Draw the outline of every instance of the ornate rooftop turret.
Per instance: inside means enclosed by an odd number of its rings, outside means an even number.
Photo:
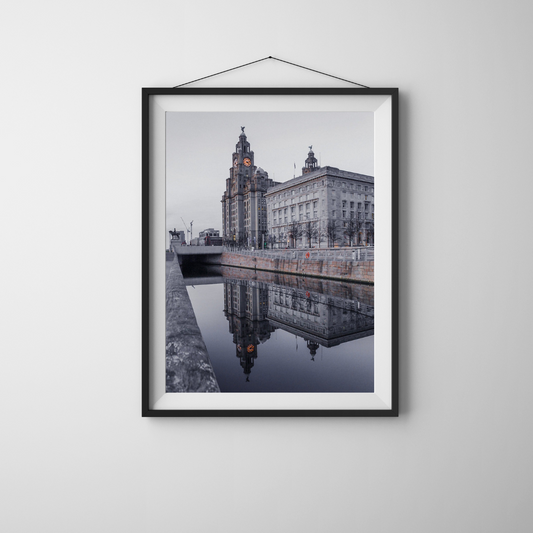
[[[320,168],[318,164],[318,160],[314,157],[314,153],[312,149],[312,144],[310,147],[309,145],[309,150],[307,159],[305,161],[305,165],[302,169],[302,175],[311,172]]]

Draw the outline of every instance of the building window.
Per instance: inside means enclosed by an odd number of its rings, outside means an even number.
[[[344,209],[342,212],[342,217],[345,218],[346,218],[346,212]]]

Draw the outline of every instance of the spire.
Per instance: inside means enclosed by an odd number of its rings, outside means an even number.
[[[245,126],[241,126],[241,133],[239,136],[239,140],[237,144],[236,145],[236,153],[244,154],[245,153],[249,153],[250,151],[250,145],[244,132]]]

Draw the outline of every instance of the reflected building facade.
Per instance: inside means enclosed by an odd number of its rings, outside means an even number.
[[[326,284],[323,292],[314,288],[297,287],[279,284],[279,276],[261,273],[261,280],[244,279],[247,273],[234,268],[224,269],[224,313],[229,323],[229,330],[232,334],[237,356],[245,374],[248,378],[258,356],[258,345],[267,342],[274,330],[281,329],[302,338],[306,343],[312,361],[319,346],[330,347],[366,337],[374,334],[373,288],[365,287],[361,298],[357,299],[357,294],[362,288],[346,286],[346,294],[337,295],[328,293]],[[241,274],[242,278],[228,277],[228,270],[232,271],[233,276]],[[368,296],[369,290],[373,296]]]
[[[227,280],[224,284],[224,313],[229,323],[229,330],[233,337],[233,341],[236,347],[236,354],[248,380],[258,354],[257,349],[258,345],[267,341],[274,329],[266,318],[268,310],[268,289],[250,284],[241,280]]]
[[[374,307],[360,302],[290,287],[274,285],[269,288],[269,305],[267,317],[272,325],[303,337],[306,341],[310,341],[329,347],[368,336],[374,334]]]

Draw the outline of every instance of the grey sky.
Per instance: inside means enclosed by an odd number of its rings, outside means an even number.
[[[292,178],[295,172],[299,176],[311,144],[321,167],[327,165],[362,174],[373,175],[374,165],[373,112],[364,112],[166,112],[166,212],[167,230],[174,228],[184,230],[181,216],[188,225],[193,220],[193,237],[198,236],[198,232],[210,227],[221,230],[221,199],[232,163],[232,155],[243,125],[255,159],[255,165],[267,171],[270,178],[283,183]]]

